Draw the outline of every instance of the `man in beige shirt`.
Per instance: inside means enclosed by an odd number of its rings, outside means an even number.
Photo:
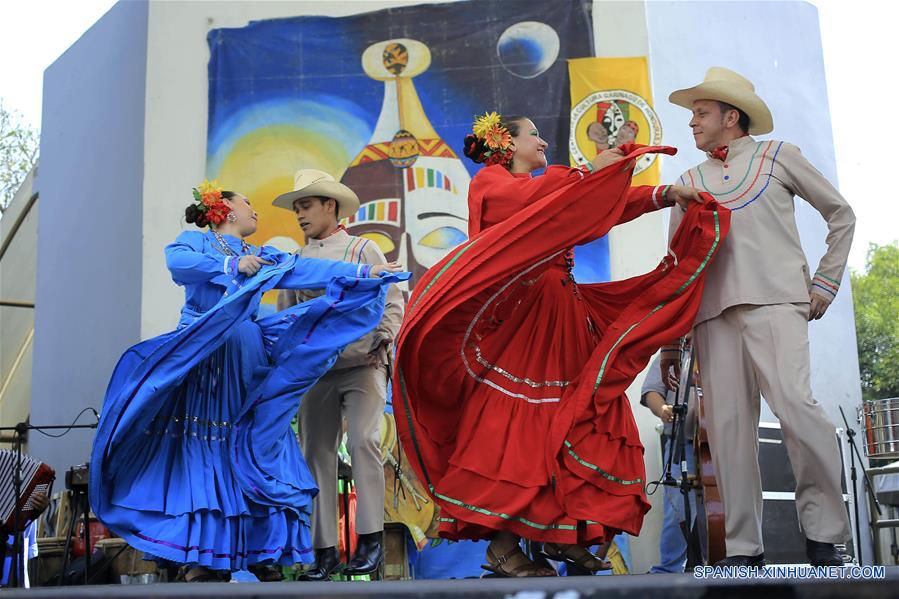
[[[846,200],[802,155],[797,147],[783,141],[757,141],[748,135],[773,131],[773,117],[748,80],[727,69],[712,67],[701,85],[671,93],[670,102],[692,110],[691,126],[697,148],[707,153],[707,159],[681,176],[680,183],[712,194],[720,204],[732,210],[731,228],[714,261],[709,264],[702,301],[695,323],[694,339],[698,354],[713,463],[724,503],[727,557],[720,565],[764,565],[761,524],[762,493],[758,460],[758,432],[760,392],[779,420],[796,480],[796,504],[810,562],[814,565],[839,565],[843,563],[833,544],[849,540],[849,525],[841,488],[841,460],[834,426],[811,394],[808,321],[822,317],[839,289],[853,236],[855,217]],[[812,276],[800,243],[794,212],[794,197],[798,195],[814,207],[828,223],[827,250]],[[671,368],[676,368],[676,351],[666,347],[662,357],[663,381]],[[682,220],[681,209],[674,207],[670,223],[669,238]]]
[[[346,416],[348,427],[348,445],[357,493],[356,525],[359,541],[356,553],[343,570],[348,575],[368,574],[377,569],[383,559],[382,536],[384,521],[384,473],[380,449],[380,427],[386,399],[389,356],[403,317],[404,305],[401,293],[394,285],[388,290],[383,317],[376,329],[345,348],[332,368],[303,398],[300,407],[300,431],[303,453],[320,490],[314,501],[312,529],[315,564],[305,577],[311,580],[326,580],[341,567],[337,546],[337,452],[342,434],[342,419]],[[298,251],[305,258],[319,258],[375,265],[388,263],[385,257],[374,241],[350,235],[337,221],[358,211],[359,201],[355,193],[322,171],[304,169],[295,174],[295,190],[278,197],[273,205],[294,211],[308,243]],[[322,290],[281,290],[277,301],[280,310],[323,294]]]

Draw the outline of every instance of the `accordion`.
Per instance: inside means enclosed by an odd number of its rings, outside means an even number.
[[[15,522],[15,510],[17,505],[20,511],[19,520],[20,530],[24,529],[26,523],[34,519],[37,515],[35,511],[32,498],[39,494],[49,494],[55,477],[55,471],[49,466],[25,455],[21,455],[21,484],[19,497],[15,497],[15,486],[16,452],[8,450],[0,450],[0,527],[12,534]]]

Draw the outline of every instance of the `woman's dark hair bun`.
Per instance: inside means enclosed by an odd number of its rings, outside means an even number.
[[[187,223],[196,225],[201,228],[209,226],[210,222],[207,217],[205,212],[200,209],[197,203],[191,203],[185,210],[185,219]],[[238,196],[237,192],[222,190],[221,195],[222,199],[230,200]]]
[[[484,141],[478,138],[473,134],[469,134],[464,138],[463,145],[463,154],[474,162],[479,164],[485,162],[486,158],[484,154],[488,149]]]
[[[209,224],[203,212],[199,210],[199,209],[195,203],[188,206],[185,210],[185,218],[187,223],[194,224],[201,228],[205,228]]]

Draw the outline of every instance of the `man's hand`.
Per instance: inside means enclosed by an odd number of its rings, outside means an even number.
[[[390,348],[390,344],[392,343],[392,339],[382,339],[380,343],[367,354],[365,361],[367,366],[374,368],[380,368],[385,365],[382,359],[382,355],[386,355]]]
[[[673,422],[673,414],[674,416],[673,407],[670,405],[666,404],[661,407],[659,417],[662,422],[667,424]]]
[[[655,416],[659,418],[664,423],[670,423],[673,419],[673,411],[671,406],[666,404],[666,400],[662,393],[651,389],[644,394],[644,398],[645,404]]]
[[[673,201],[683,209],[686,210],[692,202],[703,203],[703,201],[699,194],[699,190],[691,187],[677,185],[673,185],[668,188],[667,198]]]
[[[664,346],[661,350],[660,359],[661,379],[666,388],[673,391],[677,389],[679,383],[680,377],[681,359],[679,346],[675,345]]]
[[[813,291],[810,294],[810,307],[808,321],[820,319],[823,316],[832,301]]]
[[[49,496],[45,493],[41,493],[33,496],[31,500],[36,515],[41,514],[48,506],[50,502]]]

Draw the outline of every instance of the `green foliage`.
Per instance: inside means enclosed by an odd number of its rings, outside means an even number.
[[[886,245],[870,244],[867,257],[865,274],[851,272],[851,280],[855,309],[856,327],[863,396],[866,400],[899,397],[899,241]]]
[[[39,142],[39,135],[37,131],[24,122],[22,116],[18,112],[7,110],[0,99],[0,215],[8,207],[22,183],[37,161]]]

